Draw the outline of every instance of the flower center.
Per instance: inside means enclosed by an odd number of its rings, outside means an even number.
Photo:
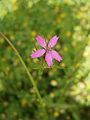
[[[50,52],[51,50],[50,46],[49,48],[48,46],[46,49],[46,52]]]

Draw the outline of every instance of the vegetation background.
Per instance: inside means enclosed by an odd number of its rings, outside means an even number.
[[[2,37],[0,35],[0,120],[48,120],[46,119],[53,120],[90,120],[90,1],[88,0],[0,0],[0,30],[13,44],[17,49],[25,62],[36,83],[40,93],[46,105],[46,114],[40,106],[39,99],[38,99],[31,83],[23,67],[15,53]],[[63,60],[60,64],[54,61],[54,65],[51,69],[47,68],[46,63],[42,68],[41,59],[31,59],[30,55],[35,47],[39,48],[36,42],[35,36],[39,34],[44,37],[48,41],[54,35],[58,35],[60,38],[57,45],[56,44],[55,49],[63,56]]]

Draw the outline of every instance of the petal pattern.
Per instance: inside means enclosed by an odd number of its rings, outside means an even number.
[[[40,57],[46,52],[45,49],[39,49],[41,50],[36,50],[32,55],[31,53],[31,58],[36,58]]]
[[[57,41],[59,37],[58,37],[55,35],[56,36],[52,37],[48,44],[48,47],[51,48],[56,45]]]
[[[38,44],[44,48],[46,48],[46,43],[44,39],[40,36],[38,35],[36,38],[36,39],[38,43]]]
[[[56,60],[60,62],[62,59],[62,57],[54,50],[52,50],[52,57]]]
[[[53,62],[52,64],[52,55],[50,51],[48,51],[47,53],[46,51],[45,60],[46,62],[49,67],[52,66]]]

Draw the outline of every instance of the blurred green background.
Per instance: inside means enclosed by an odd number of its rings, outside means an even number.
[[[6,35],[11,41],[20,53],[22,57],[29,69],[36,83],[42,97],[46,105],[46,110],[49,120],[90,120],[90,1],[88,0],[0,0],[0,31]],[[13,51],[3,38],[0,35],[0,120],[47,120],[45,115],[42,109],[40,108],[39,101],[24,69],[15,53]],[[60,37],[57,44],[54,48],[63,56],[63,60],[60,64],[54,61],[54,65],[51,69],[46,68],[42,68],[40,59],[31,59],[30,55],[35,47],[39,48],[36,42],[35,38],[38,34],[45,38],[48,42],[52,36],[57,35]]]

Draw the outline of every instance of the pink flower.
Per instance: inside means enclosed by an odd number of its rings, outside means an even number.
[[[40,57],[45,54],[45,60],[47,64],[49,67],[53,65],[52,59],[53,60],[54,59],[58,61],[59,63],[62,59],[62,57],[54,50],[52,50],[52,46],[53,47],[56,45],[58,38],[56,35],[50,39],[49,43],[48,44],[47,46],[46,43],[44,39],[40,36],[38,35],[36,38],[36,39],[38,43],[42,48],[43,49],[37,50],[32,54],[31,53],[31,58],[36,58]]]

